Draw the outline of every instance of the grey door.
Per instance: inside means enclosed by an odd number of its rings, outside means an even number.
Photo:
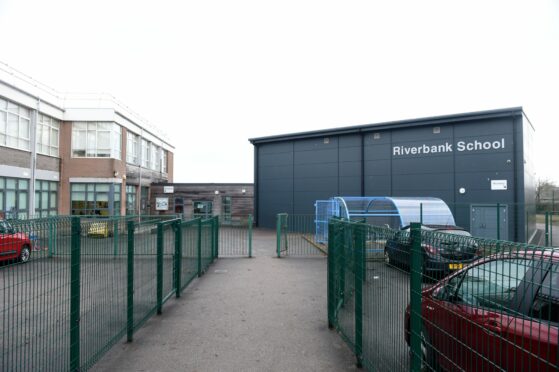
[[[492,239],[497,239],[498,237],[502,240],[508,240],[508,209],[507,205],[500,205],[499,221],[498,218],[497,205],[471,205],[471,234],[476,237],[480,237]],[[500,235],[497,235],[498,227],[500,231]]]

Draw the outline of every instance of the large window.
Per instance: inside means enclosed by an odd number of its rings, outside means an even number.
[[[157,158],[158,160],[157,151],[158,153],[157,148],[153,143],[150,143],[150,153],[149,160],[150,160],[149,164],[149,168],[153,170],[157,170]]]
[[[57,214],[58,190],[58,182],[36,180],[35,185],[35,215],[38,217],[44,217]]]
[[[6,146],[28,151],[30,150],[30,110],[26,108],[0,98],[0,146]]]
[[[131,132],[127,132],[127,147],[126,152],[127,154],[126,159],[127,157],[127,162],[135,165],[139,165],[139,136]]]
[[[163,148],[162,150],[162,156],[161,171],[164,173],[168,172],[167,171],[167,153]]]
[[[90,215],[107,216],[120,214],[120,202],[121,184],[101,184],[103,183],[93,184],[75,183],[71,185],[71,206],[73,215]]]
[[[20,218],[22,219],[27,218],[28,210],[28,194],[29,180],[25,179],[9,178],[0,177],[0,210],[6,219],[16,218]]]
[[[142,139],[141,142],[141,162],[142,167],[147,168],[149,167],[150,161],[150,157],[149,144],[146,139]]]
[[[193,217],[196,218],[201,218],[206,219],[212,217],[213,209],[213,205],[211,201],[193,201]]]
[[[136,215],[137,213],[137,206],[136,199],[137,187],[133,185],[127,185],[126,188],[126,214],[129,215]]]
[[[59,156],[59,140],[60,122],[57,120],[41,114],[39,116],[39,120],[37,124],[37,131],[36,135],[37,141],[37,152],[41,154],[53,156]]]
[[[121,127],[115,123],[95,122],[73,122],[72,139],[72,153],[73,157],[109,157],[117,159],[121,159]]]

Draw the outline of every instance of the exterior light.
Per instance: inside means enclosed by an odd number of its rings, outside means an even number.
[[[246,193],[246,189],[243,188],[241,191],[243,195],[244,194]]]
[[[461,194],[465,194],[466,193],[466,189],[462,187],[462,188],[459,189],[459,193]]]
[[[215,192],[215,195],[218,195],[220,193],[219,190],[215,190],[214,194]]]

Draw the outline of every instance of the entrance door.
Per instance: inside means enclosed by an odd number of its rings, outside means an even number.
[[[497,205],[471,205],[471,232],[472,236],[493,239],[497,239],[498,237],[497,231],[500,230],[500,234],[499,238],[502,240],[508,240],[508,209],[507,205],[500,205],[499,221],[497,218]]]
[[[196,218],[201,218],[206,219],[212,217],[213,209],[213,205],[211,201],[194,201],[193,204],[193,217]]]

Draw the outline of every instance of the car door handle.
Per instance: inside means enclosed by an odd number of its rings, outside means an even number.
[[[491,320],[481,323],[481,327],[485,333],[489,334],[496,333],[500,333],[502,332],[502,328],[499,322],[498,322],[494,320]]]

